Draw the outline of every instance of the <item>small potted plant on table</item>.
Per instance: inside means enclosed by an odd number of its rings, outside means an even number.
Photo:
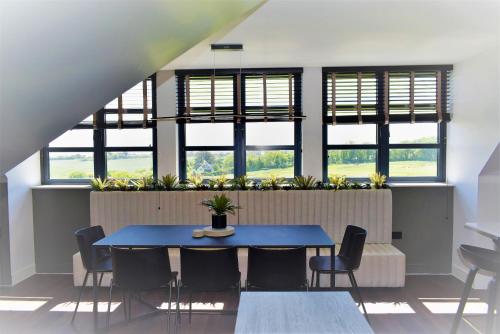
[[[227,213],[235,215],[235,210],[241,208],[238,206],[233,204],[231,199],[224,194],[216,195],[211,199],[202,201],[202,205],[207,206],[212,213],[212,229],[225,229],[227,226]]]

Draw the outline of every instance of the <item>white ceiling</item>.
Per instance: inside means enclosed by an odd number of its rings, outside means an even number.
[[[20,1],[0,0],[0,176],[37,151],[59,135],[99,109],[115,97],[161,68],[170,61],[213,33],[238,23],[261,4],[264,0],[123,0],[119,1],[75,0],[24,0]]]
[[[257,11],[227,34],[215,41],[219,43],[244,43],[244,52],[211,52],[208,45],[214,40],[205,40],[167,65],[164,69],[191,68],[213,68],[215,59],[215,67],[239,67],[241,62],[241,67],[270,66],[323,66],[432,64],[455,63],[477,53],[498,41],[500,16],[500,2],[495,0],[462,1],[458,0],[409,0],[389,1],[373,0],[369,1],[349,0],[270,0]]]

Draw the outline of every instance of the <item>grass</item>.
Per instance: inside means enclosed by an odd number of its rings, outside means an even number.
[[[81,178],[83,174],[88,178],[93,178],[93,161],[73,159],[68,159],[64,160],[51,160],[50,164],[51,178],[58,179],[62,179]],[[146,172],[152,170],[152,162],[150,158],[144,157],[136,157],[125,159],[114,159],[108,161],[108,170],[112,176],[115,173],[126,173],[130,178],[140,177]],[[437,173],[437,168],[435,163],[431,161],[398,161],[390,163],[391,176],[435,176]],[[329,164],[328,169],[328,175],[338,174],[350,177],[366,177],[375,171],[375,164],[371,163],[363,163],[359,164]],[[279,177],[284,177],[289,178],[293,177],[293,167],[286,168],[266,169],[246,173],[248,177],[261,179],[266,178],[273,174]]]
[[[50,178],[55,179],[93,178],[93,160],[66,159],[62,160],[50,160]],[[148,174],[152,175],[152,162],[151,158],[145,157],[133,157],[135,158],[121,159],[112,159],[107,161],[108,172],[112,177],[114,174],[129,178],[138,178],[143,176],[145,172],[150,171]]]
[[[436,165],[433,161],[398,161],[390,163],[390,176],[395,177],[429,176],[436,176],[437,172]],[[341,175],[345,175],[348,177],[366,177],[375,172],[375,163],[362,163],[360,164],[338,164],[340,165],[330,164],[328,167],[328,175],[332,175],[336,174]]]

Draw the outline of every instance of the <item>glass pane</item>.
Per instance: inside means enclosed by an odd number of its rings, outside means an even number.
[[[234,138],[233,127],[233,123],[199,123],[197,124],[186,124],[186,146],[233,146]]]
[[[397,144],[420,143],[438,143],[438,129],[436,123],[418,123],[410,124],[404,123],[402,124],[389,124],[390,136],[389,140],[390,144]]]
[[[351,150],[328,150],[328,176],[337,175],[344,175],[348,177],[356,177],[367,178],[371,174],[376,172],[376,166],[377,150],[373,149],[355,149]]]
[[[213,178],[224,175],[228,178],[233,178],[234,172],[234,156],[233,152],[227,151],[186,151],[187,162],[186,169],[188,179],[194,175],[200,176],[205,179]]]
[[[49,173],[51,179],[89,179],[94,177],[94,171],[93,152],[49,152]]]
[[[257,123],[246,123],[246,145],[294,145],[294,122],[259,122]]]
[[[152,129],[106,129],[106,147],[152,147]]]
[[[273,175],[278,177],[289,178],[294,178],[294,151],[285,151],[281,150],[279,151],[247,151],[246,156],[246,166],[247,176],[250,178],[264,179]]]
[[[334,125],[336,126],[328,125],[328,144],[331,145],[362,144],[377,144],[377,138],[376,133],[377,128],[375,124],[356,124],[352,125]]]
[[[107,176],[111,178],[138,178],[153,176],[153,157],[152,152],[106,152],[107,172]]]
[[[422,149],[390,149],[389,154],[389,175],[392,177],[406,177],[437,176],[437,163],[438,149]]]
[[[54,140],[49,144],[49,147],[93,147],[93,129],[78,129],[76,130],[70,130],[66,132]]]

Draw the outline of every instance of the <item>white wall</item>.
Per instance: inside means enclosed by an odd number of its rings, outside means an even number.
[[[158,164],[158,175],[161,176],[169,173],[178,175],[178,167],[177,163],[178,159],[177,144],[177,127],[175,121],[158,121],[157,126]],[[157,90],[157,116],[176,116],[176,81],[174,71],[159,71],[156,76]]]
[[[303,160],[303,175],[311,175],[315,177],[319,180],[322,180],[322,91],[322,71],[321,67],[305,67],[302,78],[302,87],[303,113],[308,117],[302,122]]]
[[[27,278],[35,273],[34,239],[33,230],[33,226],[32,187],[40,184],[40,154],[36,153],[11,170],[6,174],[8,185],[9,225],[11,268],[12,284],[14,285]]]
[[[55,0],[51,1],[25,0],[21,1],[0,1],[0,71],[3,85],[0,90],[0,174],[6,172],[126,90],[155,72],[202,40],[223,29],[234,26],[261,5],[262,0],[219,0],[215,1],[197,0],[151,0],[93,1],[79,0],[67,1]],[[21,131],[23,140],[12,141]]]
[[[467,270],[462,263],[456,251],[460,244],[467,243],[492,248],[492,240],[481,237],[474,232],[464,229],[464,223],[477,220],[477,199],[478,175],[493,151],[500,139],[499,74],[499,57],[498,46],[494,46],[481,53],[454,65],[453,98],[453,116],[448,128],[448,145],[447,168],[448,181],[455,186],[454,201],[453,274],[463,280]],[[484,287],[486,282],[484,278],[477,280],[477,287]]]

